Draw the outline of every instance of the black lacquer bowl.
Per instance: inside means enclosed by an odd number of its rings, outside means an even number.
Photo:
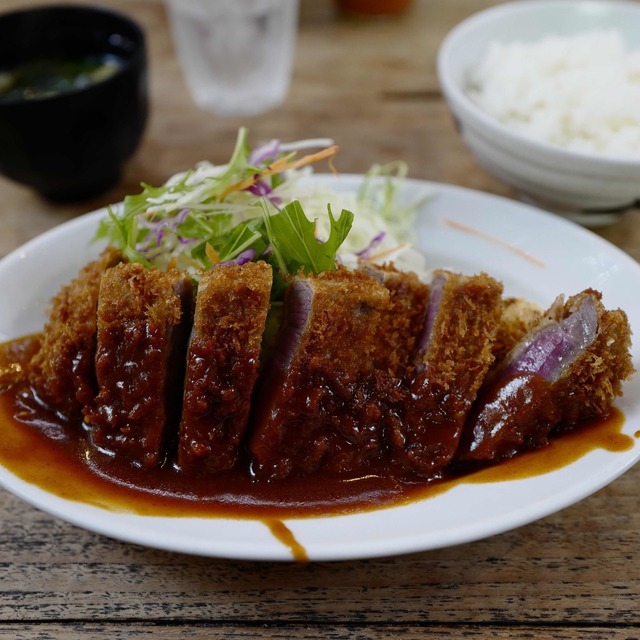
[[[75,59],[93,56],[112,56],[119,61],[117,71],[110,76],[82,87],[39,98],[0,98],[0,173],[13,180],[31,187],[48,199],[56,201],[71,201],[89,198],[107,190],[118,180],[123,164],[135,151],[143,133],[148,113],[147,66],[144,32],[128,17],[100,7],[52,5],[0,15],[0,72],[35,60],[52,59]]]

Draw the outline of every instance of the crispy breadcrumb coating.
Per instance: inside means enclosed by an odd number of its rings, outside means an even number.
[[[95,348],[97,302],[101,276],[106,271],[123,260],[122,255],[116,249],[106,249],[98,259],[87,264],[70,283],[64,286],[51,302],[48,320],[43,331],[41,347],[31,361],[29,377],[31,384],[43,401],[69,419],[79,419],[83,406],[91,404],[96,391],[93,367]]]
[[[620,309],[606,310],[601,301],[602,297],[600,292],[590,289],[567,299],[562,317],[566,317],[575,310],[584,296],[595,296],[598,315],[598,327],[595,340],[566,372],[558,382],[562,385],[564,395],[562,423],[567,427],[587,417],[603,417],[607,415],[615,398],[623,394],[622,383],[631,377],[635,370],[631,360],[631,331],[626,313]]]

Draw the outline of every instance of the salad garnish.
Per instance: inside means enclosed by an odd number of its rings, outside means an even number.
[[[418,203],[398,203],[397,184],[407,173],[404,163],[373,166],[357,193],[341,193],[317,186],[303,180],[312,172],[311,165],[321,160],[331,161],[339,148],[329,139],[303,140],[288,144],[275,139],[252,149],[248,142],[248,129],[240,128],[230,161],[225,166],[202,162],[189,171],[174,176],[162,187],[143,184],[141,193],[125,197],[123,204],[110,207],[97,232],[96,239],[105,239],[124,253],[128,260],[162,268],[175,267],[189,271],[196,279],[201,270],[232,262],[240,264],[254,260],[266,260],[272,264],[279,279],[301,272],[314,273],[335,269],[337,264],[354,266],[363,261],[378,259],[382,254],[390,261],[407,252],[411,227]],[[299,156],[299,152],[319,147],[316,151]]]

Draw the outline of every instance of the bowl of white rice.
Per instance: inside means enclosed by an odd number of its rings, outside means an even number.
[[[565,213],[588,224],[606,222],[614,212],[633,206],[640,200],[640,22],[640,3],[621,0],[525,0],[503,4],[475,14],[457,25],[442,42],[437,60],[441,89],[467,146],[488,171],[515,189],[519,195],[549,209]]]

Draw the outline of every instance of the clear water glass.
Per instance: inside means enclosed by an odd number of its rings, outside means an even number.
[[[173,36],[178,56],[187,85],[195,101],[201,108],[223,115],[249,116],[258,114],[278,106],[284,102],[289,89],[295,52],[298,12],[298,0],[167,0]]]

